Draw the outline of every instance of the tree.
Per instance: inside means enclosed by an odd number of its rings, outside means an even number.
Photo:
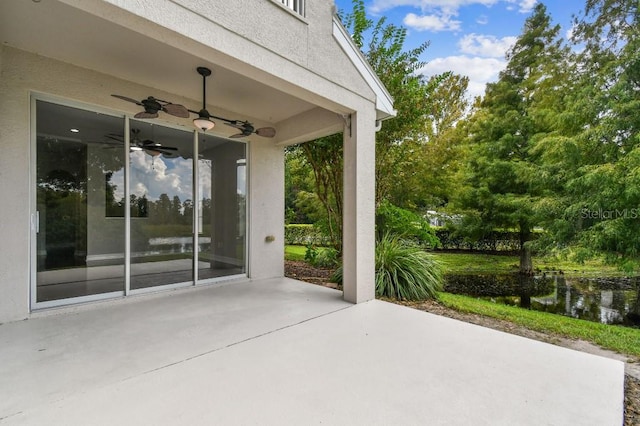
[[[419,59],[428,46],[427,41],[414,49],[405,49],[406,29],[386,22],[384,17],[375,22],[367,18],[363,0],[354,0],[352,13],[339,13],[352,38],[392,96],[397,115],[394,119],[386,121],[376,136],[376,206],[386,200],[402,208],[417,209],[443,203],[447,180],[453,175],[455,167],[448,169],[438,163],[439,170],[435,175],[432,167],[437,161],[448,162],[457,154],[451,132],[468,107],[465,97],[468,79],[446,73],[426,79],[420,72],[425,63]],[[322,223],[337,248],[342,244],[342,134],[316,140],[290,150],[304,157],[304,163],[313,171],[315,196],[318,202],[306,191],[298,191],[294,207],[291,200],[287,201],[288,211],[295,210],[294,218],[303,210],[308,219],[312,219],[320,204],[326,218]],[[288,162],[288,173],[297,167],[297,160],[294,155]],[[287,180],[294,191],[294,178],[288,174]]]
[[[558,36],[559,26],[551,26],[551,20],[543,4],[537,4],[532,14],[525,22],[523,32],[507,55],[508,65],[500,74],[497,82],[488,84],[485,96],[470,122],[469,129],[470,156],[464,171],[465,188],[459,193],[457,204],[467,211],[462,229],[470,236],[481,237],[496,229],[516,229],[520,236],[521,257],[520,272],[527,274],[532,272],[531,258],[528,243],[532,236],[533,228],[539,223],[538,204],[544,196],[544,189],[538,178],[538,156],[535,148],[538,141],[555,130],[546,118],[547,114],[540,113],[554,103],[547,99],[554,91],[544,89],[553,88],[557,77],[557,69],[567,54]]]
[[[637,0],[587,0],[583,15],[575,20],[574,42],[584,48],[577,58],[579,67],[574,92],[562,122],[562,129],[565,136],[564,148],[570,155],[570,174],[565,185],[567,202],[561,219],[553,222],[553,235],[558,243],[576,243],[588,250],[608,253],[612,259],[631,269],[637,266],[640,259],[639,221],[640,191],[640,57],[640,6]]]
[[[386,23],[386,18],[382,17],[374,26],[368,27],[361,25],[349,29],[356,35],[353,40],[362,40],[364,36],[356,31],[370,31],[371,35],[364,54],[374,70],[393,98],[397,115],[394,119],[384,122],[381,129],[376,135],[376,204],[386,200],[391,200],[395,189],[410,186],[401,184],[405,178],[412,179],[412,164],[407,164],[407,160],[412,163],[420,159],[414,153],[415,142],[421,140],[425,123],[431,110],[432,93],[447,73],[427,81],[419,72],[426,64],[420,58],[430,43],[426,42],[415,48],[406,50],[404,46],[406,35],[406,28]],[[354,7],[354,14],[365,13],[358,7]],[[353,19],[353,22],[363,22],[364,18]],[[354,6],[362,1],[354,0]]]
[[[180,198],[175,194],[171,202],[170,213],[169,218],[169,222],[173,224],[180,224],[182,221],[182,203]]]
[[[285,148],[285,219],[286,223],[295,223],[299,224],[312,223],[312,221],[306,212],[298,206],[298,197],[303,197],[307,193],[313,193],[315,184],[313,177],[313,173],[309,168],[300,146],[293,146]]]
[[[445,75],[433,77],[432,81],[438,81],[432,95],[431,110],[423,123],[423,134],[414,142],[415,147],[409,158],[412,163],[414,181],[407,180],[404,185],[394,188],[392,201],[406,208],[424,210],[439,208],[447,205],[451,195],[459,184],[457,180],[459,169],[466,155],[463,144],[465,127],[465,119],[469,111],[469,102],[466,96],[469,78],[447,72]],[[401,194],[405,199],[400,199]]]
[[[343,200],[342,195],[343,171],[342,134],[339,134],[319,139],[312,142],[301,145],[301,150],[304,155],[306,162],[312,169],[315,183],[315,195],[322,205],[326,215],[324,220],[317,220],[330,239],[334,248],[341,253],[342,241],[342,214]]]
[[[162,193],[154,204],[155,214],[155,224],[164,224],[171,223],[171,209],[172,205],[171,201],[166,193]]]
[[[193,219],[193,203],[191,199],[186,199],[183,203],[182,207],[183,211],[183,214],[181,219],[181,223],[184,224],[188,225],[192,223]]]

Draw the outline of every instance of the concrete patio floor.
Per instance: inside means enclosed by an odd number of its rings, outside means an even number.
[[[58,314],[37,314],[30,320],[0,325],[0,424],[67,425],[327,424],[514,425],[622,425],[624,368],[621,362],[549,345],[381,301],[352,305],[341,300],[341,292],[287,279],[275,279],[190,289],[85,306]]]

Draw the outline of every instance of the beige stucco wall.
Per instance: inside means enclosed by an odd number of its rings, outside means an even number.
[[[11,48],[0,47],[0,94],[0,145],[3,153],[0,157],[0,235],[3,241],[0,265],[0,323],[24,318],[29,315],[30,263],[30,208],[32,160],[30,152],[30,94],[34,92],[73,102],[77,102],[115,113],[125,107],[122,102],[110,96],[116,87],[122,94],[144,89],[163,97],[180,100],[179,96],[140,86],[99,73]],[[257,142],[250,141],[249,178],[249,191],[252,224],[250,262],[250,273],[257,278],[283,276],[283,224],[284,170],[283,149],[265,139]],[[184,125],[188,130],[192,130],[190,120],[179,119],[164,115],[176,125]],[[276,237],[274,243],[265,243],[264,238],[267,233]],[[133,104],[130,113],[138,109]]]
[[[234,0],[232,9],[227,2],[213,2],[205,0],[174,0],[195,15],[202,15],[224,28],[322,76],[354,92],[371,97],[371,90],[348,58],[332,38],[332,20],[334,9],[334,0],[306,1],[304,18],[281,5],[277,0]],[[185,25],[183,30],[179,27],[174,29],[181,34],[187,34],[187,23],[180,20],[181,24]]]
[[[357,172],[345,173],[345,185],[353,185],[345,200],[346,211],[361,210],[346,226],[351,226],[355,241],[345,246],[355,266],[345,268],[346,276],[353,280],[364,276],[363,286],[369,286],[372,270],[372,246],[368,233],[372,231],[373,204],[369,200],[373,183],[371,153],[365,152],[372,147],[376,96],[333,37],[333,0],[307,1],[306,18],[300,18],[272,0],[236,0],[230,8],[228,2],[214,2],[203,0],[56,0],[114,23],[109,29],[116,34],[121,25],[163,43],[169,53],[172,48],[196,58],[203,58],[245,78],[252,79],[317,106],[276,123],[266,123],[251,117],[245,117],[258,127],[274,125],[279,131],[273,141],[253,136],[249,145],[249,273],[254,279],[283,276],[284,228],[284,165],[282,144],[301,142],[330,130],[337,131],[342,121],[336,113],[342,115],[357,111],[367,111],[356,116],[358,140],[352,139],[346,143],[361,145],[345,157],[347,172],[355,165]],[[113,93],[148,93],[186,105],[193,105],[195,100],[176,95],[182,92],[171,87],[171,80],[160,90],[136,84],[128,80],[143,81],[133,66],[130,76],[116,68],[110,72],[122,79],[96,71],[104,71],[100,64],[108,63],[109,55],[92,56],[92,52],[54,49],[65,62],[46,58],[12,48],[0,46],[0,142],[4,154],[0,158],[0,220],[0,234],[5,242],[0,260],[0,322],[28,317],[29,311],[31,162],[30,153],[30,94],[34,92],[116,113],[124,112],[133,115],[140,108],[109,96]],[[345,293],[348,300],[361,301],[370,299],[371,288],[358,288]],[[163,114],[161,120],[193,130],[189,119],[180,119]],[[215,112],[222,116],[235,116],[236,114],[217,107]],[[84,64],[89,70],[66,62]]]
[[[248,159],[251,166],[249,173],[249,188],[251,196],[249,208],[249,246],[253,248],[254,255],[249,257],[249,273],[251,278],[257,279],[261,278],[280,277],[284,276],[284,148],[260,141],[249,145],[249,155]],[[268,236],[276,237],[272,242],[267,241]]]
[[[29,181],[28,166],[30,157],[29,148],[29,96],[24,90],[16,89],[15,86],[20,86],[22,78],[12,65],[12,57],[9,49],[0,47],[0,91],[2,98],[0,105],[0,143],[3,153],[0,157],[0,235],[3,241],[0,258],[0,323],[10,320],[23,318],[28,314],[29,291],[28,281],[29,273],[29,244],[30,234],[29,197]]]
[[[333,38],[333,22],[334,4],[333,0],[306,1],[306,17],[300,17],[274,0],[233,0],[233,7],[229,7],[229,2],[214,2],[207,0],[140,0],[136,1],[120,0],[105,0],[90,2],[83,0],[58,0],[74,7],[135,30],[152,38],[161,39],[169,45],[216,62],[226,57],[235,59],[228,64],[231,69],[256,78],[268,84],[279,85],[280,89],[304,97],[309,94],[295,91],[301,89],[313,92],[328,100],[363,98],[375,102],[375,94]]]

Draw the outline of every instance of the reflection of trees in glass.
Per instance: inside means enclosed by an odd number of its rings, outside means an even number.
[[[86,237],[87,205],[87,150],[84,144],[50,138],[38,138],[37,149],[37,207],[40,214],[40,242],[46,250],[46,265],[40,265],[49,268],[75,266],[83,263],[87,248]]]
[[[162,193],[157,201],[151,201],[147,199],[146,195],[139,197],[134,194],[130,194],[131,214],[132,217],[148,217],[151,225],[173,224],[178,225],[191,225],[193,214],[193,204],[192,200],[188,199],[182,202],[178,196],[174,196],[171,200],[166,193]],[[115,207],[123,211],[124,199],[118,202],[112,201]]]
[[[149,201],[146,195],[140,196],[131,193],[130,197],[131,217],[149,217],[151,224],[175,224],[190,225],[193,217],[193,204],[192,200],[188,199],[182,202],[178,196],[174,196],[171,201],[166,193],[162,193],[157,201]],[[118,187],[110,182],[110,173],[108,173],[106,184],[106,215],[109,217],[124,217],[124,198],[116,200],[114,193]],[[206,214],[210,214],[211,208],[211,199],[204,199],[202,207]]]
[[[83,228],[78,226],[78,222],[86,221],[86,208],[82,208],[86,203],[86,193],[80,186],[73,175],[69,171],[56,169],[52,171],[38,182],[38,201],[46,206],[47,242],[51,244],[62,245],[74,245],[81,235],[76,234]]]
[[[182,215],[182,223],[184,224],[190,224],[193,217],[193,205],[192,200],[188,199],[183,202],[182,207],[183,212]]]
[[[212,202],[211,198],[203,198],[201,201],[202,216],[205,218],[210,218],[212,213]]]
[[[107,172],[105,175],[105,217],[124,217],[125,200],[123,196],[119,201],[116,198],[117,185],[111,183],[113,172]],[[148,217],[148,204],[149,202],[145,194],[139,197],[135,194],[130,194],[130,207],[131,217]]]
[[[145,194],[139,197],[134,194],[130,194],[130,201],[131,217],[148,217],[148,200]]]
[[[245,219],[246,205],[246,195],[238,193],[237,196],[238,213],[237,234],[239,236],[244,236],[246,227],[245,225],[246,217]]]
[[[124,217],[124,205],[123,200],[117,201],[116,198],[117,185],[113,184],[111,180],[113,176],[113,172],[110,171],[105,174],[105,217]]]
[[[178,195],[174,196],[171,204],[170,213],[170,217],[171,223],[183,223],[182,208],[182,203]]]

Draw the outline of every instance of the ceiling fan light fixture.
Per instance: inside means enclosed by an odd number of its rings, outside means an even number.
[[[198,118],[194,119],[193,122],[196,128],[200,129],[204,132],[211,129],[215,126],[214,122],[210,120],[209,115],[206,110],[200,110]]]
[[[197,67],[197,71],[203,78],[203,104],[202,108],[198,113],[198,118],[194,119],[193,122],[196,127],[204,132],[213,128],[215,124],[210,118],[212,117],[206,109],[206,78],[211,75],[211,70],[205,67]]]

